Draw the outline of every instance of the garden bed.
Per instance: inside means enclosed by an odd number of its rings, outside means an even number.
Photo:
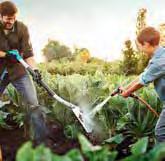
[[[5,129],[1,128],[0,131],[0,143],[2,150],[3,160],[6,161],[15,161],[16,152],[24,142],[28,141],[29,140],[25,137],[24,136],[24,130],[23,128],[15,127],[12,129]],[[75,148],[79,148],[79,144],[78,141],[69,139],[66,138],[63,133],[63,129],[61,128],[59,124],[50,122],[49,125],[48,125],[51,131],[54,136],[52,137],[53,141],[51,140],[50,139],[51,145],[50,149],[51,147],[52,152],[59,154],[63,154],[67,152],[69,150]]]

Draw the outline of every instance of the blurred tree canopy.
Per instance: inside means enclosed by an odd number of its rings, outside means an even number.
[[[138,59],[137,54],[134,49],[133,49],[131,40],[126,40],[125,43],[125,47],[122,52],[123,54],[123,65],[122,69],[123,71],[126,75],[135,74],[137,71],[137,67]]]
[[[43,54],[46,58],[47,61],[50,61],[54,59],[57,59],[65,57],[70,57],[72,54],[69,47],[66,46],[62,44],[60,44],[60,42],[53,40],[48,40],[48,42],[44,48],[43,50]]]
[[[159,26],[160,36],[161,34],[160,44],[165,47],[165,23],[161,24]]]
[[[147,9],[143,8],[142,8],[140,9],[139,9],[137,17],[136,28],[136,33],[137,37],[138,35],[141,31],[142,30],[146,27],[147,27],[146,18],[147,13]],[[147,65],[149,60],[145,54],[143,52],[137,51],[138,57],[137,71],[136,73],[138,74],[142,72]]]
[[[138,74],[142,72],[147,65],[148,63],[148,59],[144,54],[144,53],[139,51],[136,49],[134,49],[132,44],[131,40],[126,40],[125,43],[125,47],[122,51],[123,55],[123,63],[122,68],[123,72],[127,75],[134,74]],[[146,16],[147,10],[145,8],[141,8],[138,12],[137,16],[136,29],[136,35],[138,35],[141,31],[143,29],[147,26],[146,23]]]
[[[76,59],[80,61],[85,63],[89,62],[89,61],[91,57],[91,55],[88,49],[86,48],[75,48],[74,55]]]
[[[106,73],[112,73],[130,75],[138,74],[142,72],[147,65],[148,63],[148,59],[144,54],[143,52],[138,51],[131,40],[127,39],[124,43],[124,48],[122,49],[123,59],[124,60],[120,61],[109,62],[95,58],[91,57],[91,55],[90,51],[86,48],[79,48],[75,47],[73,51],[71,53],[71,49],[65,45],[61,44],[59,41],[53,40],[48,40],[48,42],[44,48],[43,50],[43,54],[46,58],[49,63],[53,60],[53,62],[49,64],[49,70],[53,73],[57,73],[61,71],[65,74],[77,72],[75,71],[76,69],[78,73],[86,73],[86,68],[89,73],[94,73],[95,70],[99,68],[100,69],[104,69],[102,70]],[[137,14],[136,28],[135,29],[136,37],[147,25],[146,20],[147,10],[144,8],[140,8]],[[165,46],[165,24],[163,23],[159,25],[159,30],[161,34],[161,42],[160,40],[161,45]],[[54,63],[55,63],[60,65],[54,65]]]

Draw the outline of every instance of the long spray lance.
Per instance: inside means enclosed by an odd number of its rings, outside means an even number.
[[[92,117],[93,116],[100,110],[101,110],[101,109],[110,99],[112,97],[118,94],[122,93],[122,89],[119,87],[115,89],[105,100],[96,106],[94,108],[91,113]],[[135,94],[131,93],[129,97],[135,98],[136,99],[145,105],[156,117],[159,117],[159,115],[147,102],[140,97]]]
[[[93,129],[93,126],[90,121],[89,123],[88,121],[85,117],[80,107],[73,104],[72,103],[65,100],[56,94],[53,90],[49,88],[47,84],[41,79],[42,80],[37,81],[37,83],[41,86],[47,91],[49,95],[59,102],[65,105],[71,109],[75,115],[79,122],[80,122],[84,129],[87,133],[91,133]],[[33,78],[35,75],[35,73],[33,69],[23,60],[21,56],[16,59],[27,69],[32,76]]]

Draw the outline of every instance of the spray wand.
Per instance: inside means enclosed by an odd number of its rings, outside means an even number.
[[[110,98],[118,94],[122,93],[123,89],[122,91],[121,87],[119,87],[115,89],[105,100],[96,106],[94,108],[92,111],[92,113],[93,117],[96,113],[98,111],[108,102]],[[159,115],[147,102],[137,95],[132,93],[133,94],[131,94],[128,96],[138,100],[139,101],[145,105],[156,117],[159,117]]]

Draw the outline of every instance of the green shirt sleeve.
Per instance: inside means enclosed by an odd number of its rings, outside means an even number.
[[[27,27],[24,25],[22,32],[21,47],[21,51],[23,54],[23,58],[25,59],[29,57],[32,57],[34,55],[33,52],[32,44],[31,44],[29,32]]]

